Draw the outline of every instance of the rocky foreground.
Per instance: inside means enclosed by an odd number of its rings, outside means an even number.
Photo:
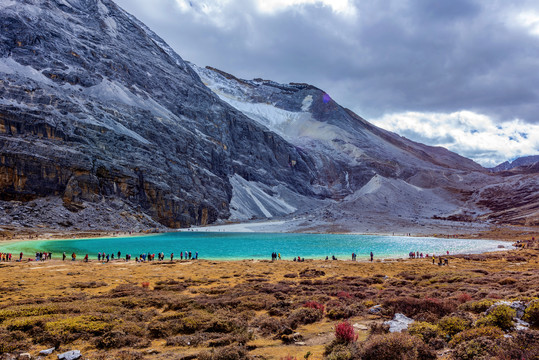
[[[52,359],[71,350],[78,350],[84,359],[393,359],[539,359],[539,242],[530,242],[527,249],[471,256],[451,256],[447,266],[433,265],[431,259],[402,260],[366,262],[338,261],[308,261],[300,263],[285,261],[158,261],[143,263],[115,261],[109,263],[53,260],[42,262],[1,262],[0,268],[0,359],[35,358]],[[389,333],[389,325],[401,331]],[[50,354],[38,353],[54,348]]]

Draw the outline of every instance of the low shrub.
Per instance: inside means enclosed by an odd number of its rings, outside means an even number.
[[[142,353],[133,351],[134,350],[122,350],[115,354],[114,358],[117,360],[140,360],[144,359],[144,357]]]
[[[458,295],[457,300],[460,304],[462,304],[472,300],[472,297],[467,293],[462,293]]]
[[[331,351],[327,354],[326,359],[327,360],[350,360],[354,358],[351,349],[347,346],[343,344],[335,344],[335,345],[331,347]]]
[[[470,311],[476,313],[480,313],[484,312],[490,308],[495,302],[494,300],[484,299],[482,300],[470,302],[465,303],[460,306],[463,310]]]
[[[53,334],[57,333],[60,334],[69,334],[78,333],[82,335],[88,334],[95,335],[102,335],[113,328],[117,321],[115,320],[105,319],[104,317],[91,315],[82,315],[63,319],[45,324],[45,330]]]
[[[102,336],[97,337],[94,341],[95,346],[100,349],[115,349],[123,347],[140,347],[149,346],[150,342],[148,339],[141,338],[137,336],[131,334],[127,334],[121,331],[111,331],[106,333]]]
[[[437,325],[426,322],[417,321],[411,324],[410,324],[408,328],[408,332],[412,335],[421,338],[424,342],[428,344],[431,339],[434,339],[440,336],[441,334],[440,328]]]
[[[453,358],[457,360],[467,360],[488,359],[492,359],[496,353],[499,349],[497,341],[490,338],[484,337],[473,339],[467,342],[463,342],[456,346],[453,352]]]
[[[470,327],[471,323],[466,320],[456,316],[445,316],[438,322],[438,326],[443,335],[447,337],[451,338],[455,335],[465,330]]]
[[[9,332],[0,327],[0,355],[18,350],[25,349],[29,348],[31,344],[27,339],[27,335],[20,331],[13,331]]]
[[[384,302],[384,307],[391,310],[389,315],[394,315],[394,313],[402,313],[409,317],[417,318],[419,314],[428,313],[439,318],[448,315],[456,310],[457,304],[454,300],[444,299],[444,300],[433,298],[425,298],[419,299],[411,297],[402,297],[388,300]]]
[[[452,348],[462,343],[478,338],[483,338],[496,339],[504,337],[504,332],[500,328],[492,326],[486,326],[482,327],[474,328],[465,330],[455,335],[451,340],[449,344]]]
[[[351,343],[357,340],[357,335],[354,330],[353,326],[347,321],[343,321],[335,326],[335,338],[338,343],[341,343],[346,344]]]
[[[528,322],[533,326],[539,326],[539,300],[535,300],[530,303],[525,310],[524,317],[523,315],[523,320],[527,321]]]
[[[419,338],[405,333],[392,333],[390,334],[373,336],[362,345],[360,351],[360,358],[363,360],[392,360],[396,359],[407,360],[425,360],[436,359],[436,353],[432,350]]]
[[[513,278],[505,278],[500,280],[497,282],[501,285],[511,285],[516,283],[518,281]]]
[[[498,359],[539,359],[539,331],[535,330],[529,330],[524,332],[520,331],[515,334],[510,338],[504,340],[496,354]]]
[[[323,314],[320,310],[311,308],[301,308],[292,312],[288,318],[291,327],[294,328],[299,325],[310,324],[318,321],[322,319]]]
[[[389,331],[390,326],[388,324],[380,323],[371,323],[369,329],[369,335],[376,335],[387,334]]]
[[[241,360],[250,359],[246,350],[243,346],[231,345],[233,346],[222,347],[224,348],[213,349],[210,351],[206,351],[198,354],[197,359],[200,360]]]
[[[107,286],[108,284],[102,281],[90,281],[88,282],[76,282],[71,284],[71,287],[74,288],[84,289],[89,288],[95,288]]]
[[[496,326],[503,330],[509,330],[513,325],[513,318],[516,314],[515,310],[506,305],[498,305],[489,311],[487,315],[481,318],[476,322],[476,326]]]
[[[347,319],[357,314],[356,313],[356,312],[352,307],[348,306],[342,306],[342,305],[337,307],[329,309],[326,314],[326,315],[329,319],[336,320],[343,319]]]
[[[323,312],[324,312],[325,307],[324,305],[319,303],[315,301],[309,301],[305,303],[304,302],[303,306],[309,308],[315,309],[320,311]]]
[[[262,315],[255,318],[251,321],[249,325],[256,328],[264,335],[273,334],[277,334],[281,332],[286,326],[283,321],[283,320],[267,316],[268,315]]]

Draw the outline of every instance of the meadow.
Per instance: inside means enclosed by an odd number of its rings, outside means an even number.
[[[433,265],[431,259],[396,260],[367,262],[308,260],[304,262],[253,260],[229,261],[158,261],[139,263],[116,260],[110,263],[51,260],[41,262],[0,262],[0,359],[11,359],[26,351],[36,357],[41,350],[53,347],[57,350],[42,359],[56,359],[59,352],[77,349],[88,359],[392,359],[539,359],[539,245],[536,241],[526,249],[483,254],[450,256],[448,266]],[[402,313],[416,321],[403,333],[389,333],[385,321],[392,319],[395,313]],[[519,316],[531,326],[522,332],[515,329],[516,312],[507,305],[499,304],[503,301],[520,301],[526,310]]]

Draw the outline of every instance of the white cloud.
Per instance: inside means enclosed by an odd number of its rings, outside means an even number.
[[[517,16],[517,23],[524,27],[528,29],[530,33],[534,35],[539,36],[539,13],[526,11],[522,13]]]
[[[531,154],[539,154],[539,125],[525,123],[517,119],[497,124],[487,116],[469,111],[461,111],[450,113],[433,113],[409,112],[388,114],[372,121],[376,125],[386,129],[403,135],[413,140],[431,145],[442,146],[450,150],[472,159],[486,167],[492,167],[504,161]]]
[[[348,0],[257,0],[257,7],[261,12],[273,14],[278,12],[287,10],[292,7],[296,7],[306,5],[319,5],[331,8],[336,13],[348,15],[354,15],[356,12],[355,6]]]

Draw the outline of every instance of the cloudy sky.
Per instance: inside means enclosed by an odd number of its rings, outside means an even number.
[[[166,41],[185,59],[202,66],[210,65],[245,79],[260,77],[284,83],[304,81],[327,91],[337,102],[377,125],[423,143],[443,146],[489,167],[520,156],[539,154],[539,5],[538,1],[476,0],[158,0],[115,0],[119,5],[145,23]]]

